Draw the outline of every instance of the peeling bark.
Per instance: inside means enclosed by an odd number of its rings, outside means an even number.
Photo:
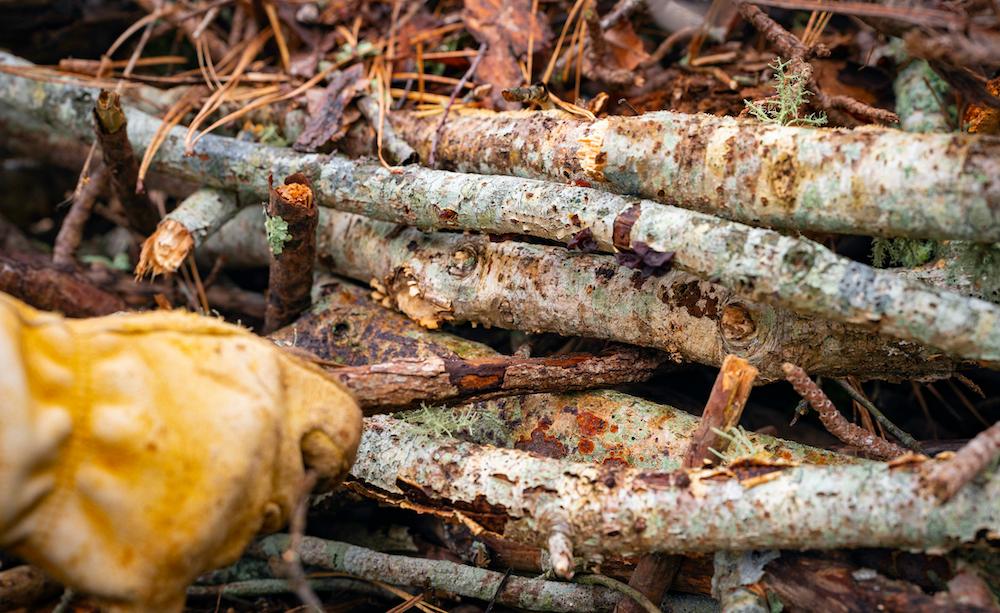
[[[621,348],[598,355],[575,355],[534,358],[497,357],[472,359],[448,358],[401,359],[368,365],[327,369],[329,373],[351,390],[367,414],[408,407],[420,403],[438,403],[546,392],[563,392],[604,387],[646,380],[666,358],[662,355],[625,348]]]
[[[332,266],[339,273],[364,282],[375,279],[386,305],[395,306],[424,325],[435,326],[444,321],[469,321],[512,329],[555,332],[566,335],[602,338],[663,349],[675,359],[719,366],[727,353],[738,354],[760,370],[762,381],[782,379],[781,363],[794,357],[816,374],[834,375],[855,374],[864,377],[917,377],[950,372],[954,364],[913,344],[894,341],[843,324],[806,318],[772,307],[745,302],[722,288],[677,271],[643,281],[630,271],[617,265],[612,257],[568,252],[560,248],[512,242],[493,243],[483,237],[441,233],[430,234],[324,208],[321,212],[318,246],[321,262]],[[246,259],[255,252],[259,264],[266,255],[265,245],[246,245],[246,237],[260,236],[260,216],[244,211],[205,245],[205,253]]]
[[[725,549],[888,547],[924,550],[950,548],[1000,529],[1000,508],[989,502],[1000,495],[1000,477],[994,472],[960,491],[944,506],[922,488],[919,471],[905,465],[893,467],[880,463],[838,466],[730,466],[725,469],[660,473],[551,460],[516,451],[428,437],[409,425],[386,416],[368,417],[357,460],[351,471],[356,486],[389,500],[406,501],[418,508],[452,507],[459,510],[475,532],[484,530],[543,547],[551,528],[545,521],[555,515],[567,524],[576,555],[703,552]]]
[[[574,196],[566,186],[527,182],[509,177],[485,178],[410,167],[396,176],[380,166],[319,155],[305,155],[209,135],[199,142],[199,156],[184,156],[182,128],[170,133],[158,155],[157,168],[218,187],[244,184],[260,190],[268,171],[286,175],[300,170],[312,179],[319,203],[375,214],[399,222],[500,232],[506,228],[564,241],[584,226],[591,230],[601,249],[629,249],[641,242],[654,251],[676,251],[678,266],[736,289],[742,296],[789,306],[800,312],[861,324],[891,335],[937,347],[959,357],[1000,363],[1000,306],[927,287],[837,256],[815,243],[733,223],[710,216],[647,202],[637,203],[580,187]],[[86,130],[79,132],[75,106],[87,98],[88,89],[53,83],[40,83],[6,74],[0,75],[0,95],[19,112],[34,113],[87,139]],[[159,122],[139,111],[129,113],[137,146],[145,146]],[[517,208],[486,206],[490,193],[521,201]],[[991,218],[970,213],[964,218],[979,229],[1000,228]],[[464,211],[437,206],[437,202],[480,202]],[[914,214],[935,209],[925,192],[920,207],[906,207]],[[588,165],[607,164],[601,151],[595,149]],[[929,171],[907,181],[901,190],[934,174]],[[965,156],[929,157],[942,165]],[[641,142],[661,146],[656,133]],[[872,167],[859,177],[882,176]],[[489,158],[490,143],[477,153]],[[503,137],[516,147],[516,137],[508,133]],[[621,226],[634,215],[635,220],[627,229]],[[814,210],[827,211],[834,207],[817,205]],[[550,196],[532,201],[545,190]],[[949,218],[949,228],[962,225]],[[634,144],[628,150],[635,152],[643,148]],[[898,151],[892,151],[891,159],[899,160]],[[38,108],[38,94],[46,103]],[[647,120],[648,116],[620,120]],[[574,214],[581,224],[574,229]],[[666,159],[653,153],[649,159]],[[825,163],[820,170],[837,166]]]
[[[662,112],[584,122],[553,112],[515,113],[460,111],[450,120],[440,139],[436,156],[444,168],[484,174],[502,174],[559,181],[580,180],[623,194],[632,194],[742,222],[791,230],[1000,242],[1000,173],[1000,139],[976,134],[907,134],[893,129],[820,129],[767,125],[735,118]],[[400,111],[391,117],[397,130],[424,158],[433,122]]]
[[[175,272],[194,248],[201,244],[237,213],[239,209],[235,194],[212,189],[201,189],[184,200],[159,223],[155,232],[146,239],[142,246],[139,262],[136,267],[136,276],[168,274]]]

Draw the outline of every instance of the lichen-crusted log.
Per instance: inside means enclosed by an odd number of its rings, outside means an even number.
[[[534,358],[499,357],[470,359],[432,357],[423,359],[400,359],[389,362],[328,369],[329,373],[350,389],[367,414],[408,407],[420,403],[438,403],[555,391],[564,392],[583,389],[592,389],[645,380],[667,357],[661,354],[620,347],[600,355],[585,354]]]
[[[640,273],[618,266],[610,256],[573,253],[560,248],[512,242],[492,243],[484,237],[442,233],[427,234],[359,216],[323,209],[320,216],[318,252],[339,273],[364,282],[375,279],[387,301],[427,327],[446,321],[470,321],[513,329],[551,331],[560,334],[601,338],[658,348],[681,360],[718,365],[728,352],[742,356],[759,369],[765,381],[781,378],[781,363],[796,354],[816,374],[888,377],[932,375],[949,371],[952,364],[913,344],[898,342],[838,323],[800,317],[786,311],[743,301],[720,287],[677,271],[642,281]],[[205,245],[206,253],[247,258],[251,247],[262,261],[267,252],[262,243],[253,248],[244,243],[260,216],[244,210]],[[231,238],[242,252],[236,255],[228,244]]]
[[[159,220],[159,213],[144,192],[139,193],[138,176],[138,162],[129,139],[126,116],[122,108],[119,95],[103,89],[97,98],[93,114],[95,122],[95,129],[111,187],[122,203],[125,215],[132,229],[144,235],[153,232]]]
[[[499,591],[504,573],[468,566],[445,560],[432,560],[380,553],[345,543],[306,536],[302,538],[298,552],[304,564],[398,585],[416,586],[426,589],[440,589],[489,602],[496,595],[496,603],[520,608],[545,611],[610,611],[621,597],[619,593],[606,588],[512,576],[503,584],[503,589]],[[280,556],[288,547],[289,539],[288,535],[274,535],[265,538],[251,546],[251,553],[263,557]]]
[[[864,324],[888,334],[938,347],[956,356],[990,362],[1000,361],[1000,307],[922,285],[836,256],[818,244],[647,201],[638,203],[589,189],[568,187],[507,177],[487,178],[410,167],[398,176],[377,165],[352,162],[343,158],[300,154],[209,135],[199,142],[199,155],[184,156],[182,128],[171,131],[158,155],[157,168],[217,187],[246,185],[259,190],[271,169],[278,175],[301,171],[312,179],[318,203],[364,212],[398,222],[437,225],[491,232],[521,232],[566,241],[583,228],[591,230],[599,249],[627,249],[640,246],[655,252],[677,252],[677,266],[718,281],[751,298],[779,303],[804,313]],[[87,139],[87,130],[79,131],[76,106],[88,97],[88,89],[55,83],[42,83],[0,73],[0,96],[19,112],[33,114]],[[128,113],[137,147],[145,147],[159,122],[139,111]],[[444,202],[469,207],[463,211],[441,206]],[[491,198],[520,203],[500,207]]]
[[[136,276],[168,274],[175,272],[194,248],[202,243],[238,212],[238,203],[235,194],[213,189],[201,189],[185,199],[158,224],[156,231],[144,241],[136,269]]]
[[[553,516],[566,523],[576,555],[703,552],[727,549],[885,547],[912,549],[950,548],[1000,529],[1000,507],[992,503],[1000,493],[1000,476],[994,471],[959,491],[947,505],[938,505],[936,498],[923,489],[918,471],[907,465],[894,467],[881,463],[835,466],[732,465],[724,469],[661,473],[552,460],[517,451],[429,437],[414,427],[387,416],[368,417],[352,476],[358,485],[386,498],[406,499],[425,508],[437,505],[460,506],[464,515],[487,530],[536,546],[545,546]]]
[[[593,122],[581,121],[556,112],[510,112],[460,111],[449,121],[440,138],[436,155],[443,168],[486,174],[504,174],[561,181],[580,180],[620,193],[637,195],[755,225],[797,230],[996,242],[1000,240],[1000,146],[1000,138],[959,134],[909,134],[890,129],[819,129],[781,126],[725,117],[656,112],[634,117],[610,117]],[[425,157],[434,122],[400,111],[391,117],[397,131]]]
[[[69,317],[90,317],[110,314],[125,309],[125,304],[119,297],[96,286],[80,275],[59,270],[45,257],[25,254],[14,255],[0,254],[0,291],[7,293],[39,309],[59,312]]]
[[[285,178],[283,185],[273,188],[269,177],[269,200],[266,206],[266,213],[268,221],[267,238],[270,250],[269,280],[264,329],[265,333],[274,331],[292,321],[309,306],[314,266],[316,259],[316,230],[318,222],[318,211],[308,179],[303,175],[296,173]]]
[[[516,448],[570,461],[584,461],[657,470],[676,470],[698,424],[697,418],[681,410],[614,391],[590,391],[575,393],[552,394],[544,393],[495,399],[455,408],[440,408],[441,412],[474,410],[496,416],[509,434],[503,442]],[[361,288],[342,282],[320,284],[321,297],[309,312],[292,324],[270,336],[279,344],[306,350],[326,360],[353,366],[404,359],[476,360],[497,355],[493,350],[484,345],[442,332],[425,329],[396,311],[386,309],[373,302]],[[776,460],[829,464],[864,462],[856,458],[752,432],[747,434],[763,456]],[[476,439],[482,443],[499,442]]]

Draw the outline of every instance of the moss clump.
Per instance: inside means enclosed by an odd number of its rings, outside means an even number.
[[[872,265],[879,268],[896,265],[911,268],[925,264],[935,256],[938,248],[938,243],[930,240],[903,238],[874,238],[872,245]]]
[[[502,446],[511,446],[510,433],[505,423],[492,412],[471,407],[460,407],[454,408],[438,406],[428,406],[422,404],[422,408],[398,414],[398,418],[416,427],[419,432],[435,438],[444,436],[480,443],[490,443]]]
[[[807,84],[803,74],[796,72],[789,73],[785,71],[792,60],[783,62],[778,58],[769,66],[774,72],[774,84],[776,95],[758,102],[744,100],[747,110],[751,116],[765,123],[793,126],[820,126],[827,123],[826,115],[822,113],[800,116],[799,111],[807,102],[812,93],[805,88]]]

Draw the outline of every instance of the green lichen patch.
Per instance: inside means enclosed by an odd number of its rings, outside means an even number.
[[[287,222],[279,216],[268,216],[265,210],[265,230],[269,247],[272,254],[276,256],[280,255],[283,251],[284,246],[291,238]]]
[[[479,443],[491,442],[500,446],[512,446],[511,434],[503,420],[491,412],[470,407],[449,408],[422,404],[420,409],[398,414],[398,418],[416,427],[418,432],[436,438],[442,437],[457,438]]]
[[[812,93],[806,87],[807,83],[804,75],[797,72],[785,72],[791,60],[783,62],[778,58],[769,66],[774,72],[774,84],[776,96],[756,102],[748,100],[743,101],[749,114],[764,123],[788,126],[807,126],[818,127],[827,123],[826,115],[822,113],[800,116],[800,110],[807,102]]]
[[[933,258],[938,248],[938,242],[930,240],[902,238],[874,238],[872,245],[872,265],[879,268],[895,265],[911,268],[925,264]]]

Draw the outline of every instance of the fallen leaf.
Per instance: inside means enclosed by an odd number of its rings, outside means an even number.
[[[334,73],[323,94],[322,102],[316,110],[310,113],[310,118],[305,128],[293,146],[296,151],[305,152],[315,151],[331,142],[335,142],[345,134],[345,107],[358,95],[367,89],[368,83],[364,76],[364,65],[359,63],[344,71]]]

